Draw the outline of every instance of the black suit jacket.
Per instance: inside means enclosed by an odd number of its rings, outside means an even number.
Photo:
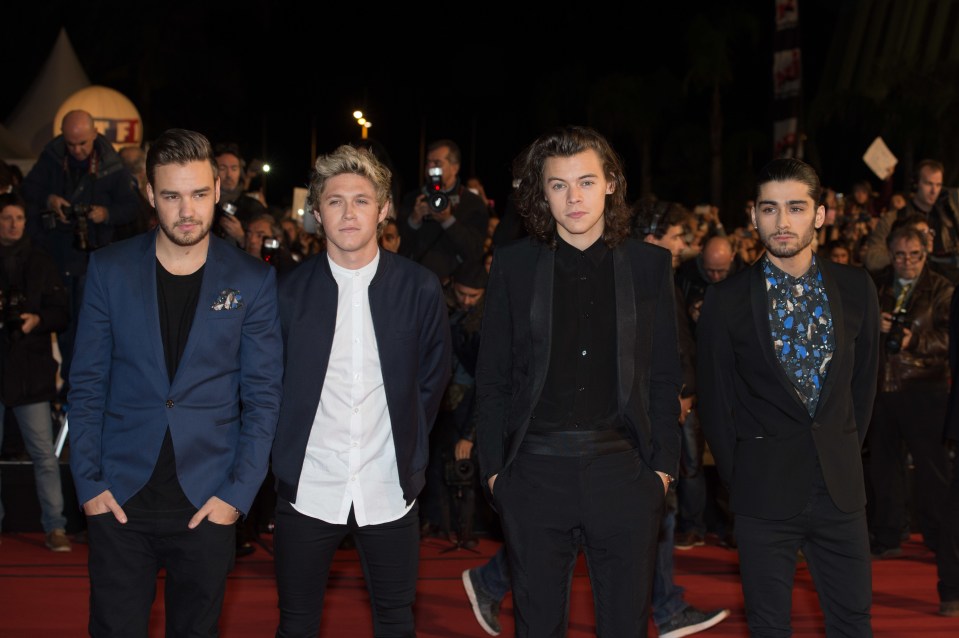
[[[478,454],[485,487],[489,477],[499,473],[513,461],[527,431],[531,414],[538,402],[547,375],[551,343],[555,251],[529,237],[496,249],[485,297],[485,306],[476,376]],[[661,248],[629,239],[612,250],[616,294],[618,357],[618,409],[635,438],[644,461],[654,470],[676,475],[680,440],[678,418],[681,377],[678,351],[673,277],[670,254]]]
[[[784,372],[771,342],[767,296],[761,258],[752,267],[708,288],[698,327],[698,397],[701,425],[723,481],[730,487],[730,507],[736,513],[779,521],[797,515],[808,502],[818,460],[830,495],[839,510],[850,512],[863,507],[866,499],[860,451],[873,408],[878,361],[879,313],[876,289],[866,270],[818,259],[832,316],[836,348],[825,379],[814,417],[810,415]]]

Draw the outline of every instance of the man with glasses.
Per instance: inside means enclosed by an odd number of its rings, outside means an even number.
[[[949,459],[941,437],[949,388],[948,333],[949,311],[954,285],[928,267],[927,237],[915,227],[903,226],[890,234],[889,249],[892,271],[877,283],[881,313],[881,339],[879,383],[875,409],[866,442],[869,455],[869,470],[873,491],[870,522],[872,555],[882,559],[902,554],[900,533],[907,518],[903,441],[912,456],[914,467],[915,507],[924,542],[933,552],[937,548],[942,509],[945,503],[950,472]]]

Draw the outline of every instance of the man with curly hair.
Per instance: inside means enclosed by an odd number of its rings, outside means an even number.
[[[658,532],[667,488],[677,471],[680,442],[677,424],[681,383],[670,253],[662,248],[630,239],[630,210],[626,203],[626,183],[620,159],[600,133],[585,127],[563,127],[542,136],[517,157],[514,167],[517,205],[531,236],[498,248],[492,262],[476,378],[478,399],[477,434],[482,476],[501,518],[512,577],[517,636],[565,634],[571,576],[580,548],[585,552],[593,591],[598,636],[646,636]]]

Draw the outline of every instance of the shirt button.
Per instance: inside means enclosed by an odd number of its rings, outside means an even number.
[[[168,399],[165,404],[167,408],[173,408],[174,406],[174,402],[172,399]]]
[[[585,387],[580,387],[579,386],[578,391],[583,392],[585,389]]]
[[[352,475],[350,480],[354,482],[356,481],[356,475]]]
[[[355,414],[359,412],[359,408],[354,408],[353,413],[354,411],[354,415]]]
[[[585,350],[584,349],[581,353],[582,356],[586,356],[587,355],[587,351]]]

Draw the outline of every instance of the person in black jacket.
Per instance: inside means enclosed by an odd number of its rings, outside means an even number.
[[[721,479],[730,490],[730,507],[734,514],[747,621],[752,636],[790,636],[793,583],[798,553],[801,549],[820,597],[827,635],[870,636],[871,566],[865,509],[866,491],[860,451],[873,413],[879,350],[879,305],[874,283],[864,269],[816,259],[810,244],[827,216],[820,199],[822,187],[814,168],[798,159],[774,159],[759,172],[752,219],[767,253],[749,268],[708,287],[697,329],[697,391],[701,424]]]
[[[431,170],[438,173],[439,191],[432,190],[429,185],[408,193],[400,203],[397,221],[402,239],[399,253],[412,259],[435,273],[445,285],[453,271],[461,264],[481,260],[488,228],[489,212],[485,202],[462,184],[459,175],[461,164],[461,153],[458,145],[451,140],[443,139],[430,143],[427,148],[426,166],[427,176]]]
[[[2,296],[0,339],[0,442],[3,435],[3,419],[5,408],[11,408],[16,418],[33,465],[47,548],[57,552],[71,551],[71,544],[65,533],[64,499],[62,494],[58,459],[54,450],[50,401],[55,399],[57,363],[53,356],[50,333],[64,328],[69,320],[67,297],[53,260],[24,236],[26,205],[17,194],[0,194],[0,292]],[[0,503],[0,521],[4,515]]]
[[[34,243],[48,251],[55,261],[67,292],[71,316],[77,316],[80,305],[90,252],[114,242],[116,228],[127,226],[138,218],[140,207],[132,176],[106,137],[98,134],[93,117],[87,111],[75,110],[67,113],[61,123],[62,133],[47,144],[36,163],[23,180],[22,193],[27,205],[26,233]],[[72,324],[58,334],[59,346],[62,355],[61,376],[68,380],[74,340],[74,328]],[[65,383],[59,395],[66,396],[67,388]]]

